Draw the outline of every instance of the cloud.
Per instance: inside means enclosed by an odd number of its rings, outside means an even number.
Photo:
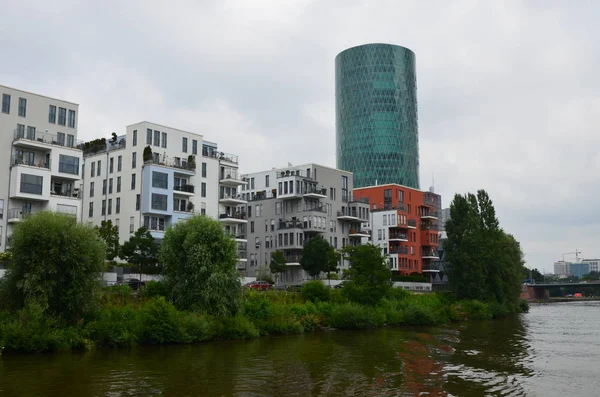
[[[4,7],[0,20],[0,42],[4,49],[0,83],[80,103],[79,132],[83,140],[125,130],[125,126],[145,119],[198,133],[219,144],[221,150],[239,155],[243,171],[254,171],[292,163],[316,162],[335,166],[334,57],[345,48],[369,42],[387,42],[407,46],[416,53],[419,109],[421,185],[427,189],[434,173],[436,189],[442,196],[447,205],[454,194],[485,188],[493,197],[502,226],[521,241],[530,265],[550,271],[561,253],[581,249],[585,256],[600,256],[596,243],[600,226],[600,210],[595,199],[600,192],[600,135],[595,131],[600,123],[600,80],[595,69],[600,59],[600,50],[595,43],[596,21],[600,5],[544,1],[479,2],[474,0],[444,1],[278,1],[114,1],[95,2],[23,0],[18,7]]]

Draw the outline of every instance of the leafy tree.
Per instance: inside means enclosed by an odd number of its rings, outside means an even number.
[[[116,258],[121,256],[121,247],[119,243],[119,235],[117,225],[113,226],[112,221],[108,220],[109,221],[102,221],[100,226],[96,226],[94,227],[98,234],[103,239],[106,244],[106,260],[114,264]]]
[[[330,267],[329,263],[330,263],[332,256],[335,252],[332,246],[320,235],[319,236],[312,238],[305,244],[300,262],[301,267],[314,278]]]
[[[278,278],[281,274],[285,272],[287,268],[287,264],[283,252],[279,250],[275,250],[271,255],[270,269],[271,273],[275,275]]]
[[[380,248],[371,244],[356,246],[347,246],[342,251],[342,256],[350,262],[350,268],[347,273],[348,281],[344,282],[343,290],[344,294],[352,301],[364,304],[374,305],[380,302],[386,295],[392,287],[391,274],[385,255],[383,255]]]
[[[525,267],[523,267],[523,279],[528,279],[526,280],[532,279],[536,282],[538,283],[540,282],[544,282],[545,278],[545,277],[542,273],[541,274],[537,268],[531,269],[529,269]]]
[[[140,276],[142,273],[153,274],[158,274],[161,270],[158,260],[158,251],[159,247],[149,230],[144,227],[140,227],[128,241],[124,243],[121,249],[121,258],[124,259],[135,267]]]
[[[31,303],[39,305],[44,313],[71,322],[78,320],[95,306],[94,296],[101,284],[101,273],[104,268],[106,246],[92,227],[77,222],[75,218],[62,214],[50,212],[40,212],[27,217],[15,227],[11,240],[12,262],[6,274],[5,293],[16,308],[22,308]]]
[[[600,280],[600,273],[597,271],[591,271],[591,272],[587,274],[582,277],[583,280],[587,280],[591,281]]]
[[[230,236],[226,235],[220,223],[208,217],[197,215],[170,228],[166,233],[160,249],[160,258],[165,267],[163,272],[169,293],[178,308],[185,310],[206,312],[213,315],[224,316],[234,315],[239,309],[241,300],[241,285],[236,265],[238,259],[236,242]]]
[[[470,193],[465,196],[456,194],[450,208],[450,218],[445,225],[448,238],[444,246],[447,261],[445,268],[448,275],[450,286],[458,299],[475,299],[505,303],[516,303],[520,294],[524,263],[523,254],[518,241],[511,235],[506,233],[500,228],[492,201],[484,190],[479,190],[476,195]]]
[[[327,259],[325,267],[323,270],[327,274],[327,278],[329,282],[329,285],[331,285],[330,281],[334,275],[337,280],[337,273],[339,270],[338,266],[340,262],[341,258],[341,254],[332,247],[327,251]]]

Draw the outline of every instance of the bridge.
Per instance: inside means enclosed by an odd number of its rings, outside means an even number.
[[[562,297],[569,294],[580,293],[588,295],[600,296],[600,281],[593,281],[589,282],[576,282],[554,283],[544,283],[540,284],[528,283],[523,284],[523,288],[521,296],[523,299],[534,300],[539,300]]]

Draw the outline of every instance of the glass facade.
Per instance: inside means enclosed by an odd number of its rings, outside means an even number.
[[[336,56],[335,64],[336,86],[336,138],[337,168],[353,172],[354,176],[354,187],[361,187],[393,183],[419,189],[419,164],[415,56],[412,51],[404,47],[386,44],[368,44],[345,50]]]

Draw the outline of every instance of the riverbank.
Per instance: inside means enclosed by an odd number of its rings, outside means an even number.
[[[564,297],[556,298],[551,298],[553,297],[546,299],[540,299],[528,300],[529,303],[543,304],[552,303],[576,302],[587,302],[600,301],[600,297],[589,297],[575,298],[562,298]]]
[[[41,307],[31,305],[14,314],[0,313],[0,342],[4,353],[54,351],[103,347],[131,347],[139,345],[186,344],[223,339],[248,339],[270,334],[289,334],[340,329],[360,329],[390,326],[430,326],[471,319],[489,319],[520,311],[527,311],[526,302],[516,307],[509,307],[476,301],[453,302],[447,295],[433,294],[422,295],[412,294],[400,289],[394,289],[376,306],[367,306],[347,301],[339,291],[332,290],[325,296],[307,297],[300,293],[273,291],[264,292],[248,291],[244,293],[242,309],[235,317],[218,317],[178,310],[156,290],[135,295],[126,287],[105,288],[98,307],[89,317],[80,319],[75,326],[66,326],[56,319],[44,317]]]

